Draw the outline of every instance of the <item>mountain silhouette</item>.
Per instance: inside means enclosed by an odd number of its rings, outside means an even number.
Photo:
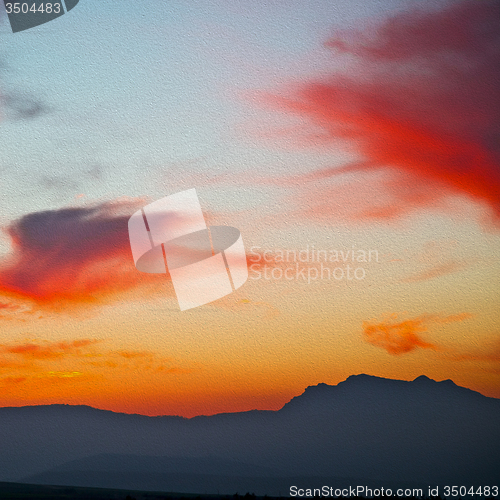
[[[367,375],[355,375],[336,385],[319,384],[308,388],[277,411],[253,411],[187,418],[166,416],[154,417],[116,413],[84,406],[56,405],[8,408],[0,408],[0,481],[172,491],[199,493],[228,493],[253,491],[259,494],[288,494],[288,487],[301,481],[310,487],[314,484],[348,485],[357,484],[391,486],[464,484],[475,485],[497,484],[500,473],[500,401],[456,385],[450,380],[438,382],[422,376],[411,382],[380,378]]]

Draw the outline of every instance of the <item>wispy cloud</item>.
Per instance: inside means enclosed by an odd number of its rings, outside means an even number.
[[[84,185],[88,187],[89,183],[93,183],[102,182],[105,171],[104,165],[94,164],[83,168],[81,168],[70,173],[62,174],[59,172],[44,172],[37,181],[42,186],[49,190],[59,192],[63,191],[74,192],[83,188]]]
[[[402,281],[408,283],[412,283],[424,281],[436,278],[445,275],[460,271],[468,267],[469,263],[462,261],[447,261],[449,262],[440,263],[422,271],[416,273],[408,277],[403,279]]]
[[[450,360],[460,362],[466,362],[479,363],[483,370],[500,375],[500,336],[497,336],[497,338],[487,344],[477,346],[472,350],[466,352],[462,351],[452,351],[450,350],[443,355]]]
[[[479,258],[475,256],[465,256],[457,240],[441,239],[434,241],[428,241],[423,245],[421,249],[411,255],[411,260],[417,267],[410,275],[400,280],[405,283],[415,283],[429,280],[464,270],[479,262]]]
[[[358,30],[338,31],[325,45],[341,60],[344,56],[349,69],[345,74],[332,74],[330,78],[295,85],[282,96],[259,96],[268,105],[306,118],[310,124],[309,134],[304,134],[304,144],[338,144],[340,140],[351,141],[361,159],[343,167],[325,168],[302,177],[302,182],[311,181],[301,188],[308,192],[309,198],[306,214],[313,215],[328,213],[335,218],[337,185],[326,181],[340,175],[355,172],[364,173],[363,181],[375,186],[369,199],[374,204],[356,212],[356,218],[381,219],[396,219],[417,209],[446,206],[449,195],[465,196],[486,206],[497,224],[500,220],[500,149],[498,145],[498,132],[500,125],[500,96],[498,92],[500,32],[497,21],[500,16],[500,4],[492,0],[452,2],[439,11],[414,10],[400,13],[380,24],[369,23]],[[384,177],[373,177],[374,172],[384,169]]]
[[[63,382],[68,379],[78,378],[84,380],[91,379],[104,372],[137,370],[138,373],[151,372],[162,374],[187,374],[193,372],[193,366],[184,366],[173,359],[149,351],[119,350],[110,348],[102,341],[94,339],[77,339],[79,340],[52,342],[46,341],[0,344],[0,385],[16,385],[42,379],[59,379]]]
[[[98,342],[95,340],[83,339],[85,340],[77,340],[70,342],[62,342],[43,344],[42,345],[30,343],[14,345],[0,345],[0,353],[14,354],[27,359],[38,359],[38,360],[59,358],[80,353],[81,349]]]
[[[7,311],[16,311],[20,309],[20,307],[18,304],[12,303],[0,303],[0,310]]]
[[[43,100],[27,91],[18,88],[14,89],[8,87],[5,82],[1,78],[3,70],[8,67],[7,63],[3,54],[0,54],[0,84],[2,84],[0,88],[0,120],[4,119],[13,120],[26,120],[33,119],[50,112],[51,108]],[[0,24],[2,21],[2,10],[0,7]]]

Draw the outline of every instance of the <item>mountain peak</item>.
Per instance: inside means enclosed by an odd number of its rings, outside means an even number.
[[[360,384],[373,383],[377,383],[406,382],[401,380],[393,379],[365,374],[361,374],[349,376],[345,381],[340,383],[347,383],[351,384],[353,383]],[[453,386],[458,387],[451,379],[447,379],[442,381],[438,381],[431,378],[425,375],[421,375],[412,380],[406,383],[412,384],[416,384],[420,385],[427,384],[442,384],[451,387]]]
[[[484,397],[480,393],[458,386],[450,379],[439,381],[432,379],[425,375],[421,375],[410,381],[386,378],[360,373],[362,374],[351,375],[345,380],[333,385],[322,383],[312,386],[308,386],[302,394],[293,398],[284,405],[283,409],[306,407],[312,404],[329,405],[338,404],[341,399],[357,397],[372,398],[405,397],[405,394],[426,393],[441,393],[450,395],[467,392],[478,397]]]
[[[362,374],[351,375],[343,382],[357,383],[372,382],[384,380],[393,380],[387,378],[361,373]]]
[[[453,387],[459,387],[450,379],[443,380],[441,381],[437,381],[428,377],[424,375],[420,375],[420,376],[414,379],[412,383],[415,384],[440,384],[444,386]]]

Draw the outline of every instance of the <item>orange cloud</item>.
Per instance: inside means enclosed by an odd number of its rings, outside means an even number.
[[[489,345],[485,346],[480,350],[476,350],[475,352],[465,352],[449,353],[448,355],[450,359],[458,361],[484,361],[494,363],[498,365],[492,370],[500,373],[500,367],[497,363],[500,363],[500,337],[497,337],[497,339]]]
[[[348,53],[351,57],[350,74],[335,74],[322,81],[312,81],[295,86],[289,97],[267,96],[262,100],[280,110],[294,113],[308,120],[311,131],[303,136],[311,144],[333,144],[341,140],[349,140],[362,158],[351,165],[323,169],[302,177],[302,182],[322,180],[322,184],[306,185],[308,199],[306,215],[336,214],[336,185],[324,181],[352,171],[372,174],[383,169],[387,172],[383,179],[368,176],[367,181],[376,183],[368,199],[374,204],[356,212],[357,218],[378,219],[395,219],[416,209],[446,205],[450,195],[465,196],[488,207],[497,225],[500,220],[500,152],[497,134],[500,124],[500,95],[498,91],[500,67],[497,63],[500,38],[497,21],[500,16],[500,3],[491,0],[452,2],[440,11],[427,12],[414,10],[401,13],[378,25],[366,26],[358,30],[340,31],[325,44],[341,59]]]
[[[401,355],[412,351],[418,348],[439,351],[439,354],[451,359],[459,361],[468,360],[479,360],[494,361],[499,359],[496,350],[493,355],[489,354],[486,355],[482,354],[477,355],[468,353],[458,353],[449,348],[445,348],[434,343],[427,342],[421,338],[421,334],[427,332],[429,324],[447,324],[455,322],[461,322],[472,318],[474,316],[469,313],[459,313],[457,314],[445,316],[441,315],[426,315],[401,321],[397,320],[397,314],[393,314],[379,322],[367,321],[363,322],[363,335],[365,340],[371,344],[384,349],[390,354],[395,355]]]
[[[14,354],[31,359],[51,359],[58,358],[72,354],[79,354],[81,348],[94,344],[99,341],[86,339],[69,342],[48,343],[44,345],[30,344],[32,343],[9,346],[10,345],[0,345],[0,353]]]
[[[113,350],[103,346],[101,340],[81,339],[72,341],[11,344],[0,345],[0,384],[12,384],[14,379],[20,383],[42,378],[56,379],[85,378],[92,378],[105,371],[110,370],[127,371],[134,370],[184,374],[192,372],[193,368],[180,366],[171,359],[151,352],[128,350]],[[1,377],[2,372],[10,375]]]
[[[425,317],[429,320],[432,320],[432,322],[437,323],[446,324],[456,322],[460,322],[474,317],[474,315],[470,313],[461,313],[447,316],[429,316]]]
[[[18,304],[10,302],[6,303],[0,303],[0,317],[4,320],[8,319],[8,320],[12,319],[16,315],[17,315],[21,312],[27,312]]]
[[[1,379],[0,380],[3,386],[16,386],[26,381],[28,379],[25,377],[5,377]]]
[[[389,354],[400,355],[412,351],[417,348],[428,349],[436,349],[435,345],[425,341],[420,338],[419,334],[426,331],[424,320],[419,318],[406,320],[399,322],[394,321],[396,317],[395,315],[390,319],[377,323],[363,322],[363,329],[365,340],[373,345],[384,348]]]
[[[16,304],[10,303],[0,303],[0,311],[1,309],[8,310],[16,310],[20,309],[20,306]]]
[[[126,358],[127,359],[142,358],[148,356],[148,353],[142,352],[141,352],[120,351],[117,354],[122,357]]]

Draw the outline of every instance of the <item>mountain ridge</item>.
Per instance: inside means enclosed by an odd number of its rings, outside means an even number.
[[[75,486],[111,487],[174,491],[170,486],[197,484],[200,492],[214,491],[215,485],[261,484],[261,491],[286,478],[338,478],[356,477],[372,483],[382,479],[396,482],[436,484],[489,484],[500,476],[500,399],[490,398],[445,380],[438,382],[423,376],[409,382],[363,375],[353,376],[336,385],[320,384],[309,387],[278,410],[254,410],[188,418],[176,416],[150,416],[120,413],[84,405],[51,405],[0,408],[0,481],[29,482]],[[259,467],[271,471],[264,483],[255,477],[243,478],[240,463],[246,464],[256,475]],[[99,471],[103,460],[115,463],[108,475]],[[204,457],[213,457],[211,466],[205,465],[206,474],[198,473]],[[120,464],[137,463],[140,471],[120,470]],[[169,465],[176,462],[185,463],[183,470]]]
[[[420,386],[431,387],[437,384],[455,387],[474,395],[496,401],[500,401],[500,398],[493,397],[484,395],[479,392],[456,384],[452,379],[446,379],[441,381],[437,381],[424,375],[421,375],[410,381],[381,377],[362,373],[348,376],[345,380],[335,384],[329,384],[321,382],[315,385],[311,385],[306,387],[303,393],[293,397],[278,410],[253,409],[236,412],[224,412],[207,415],[202,414],[191,417],[186,417],[179,415],[164,414],[154,415],[149,415],[138,413],[128,413],[100,408],[89,405],[78,405],[63,403],[57,403],[37,405],[12,406],[0,407],[0,411],[9,409],[44,408],[75,408],[88,409],[120,415],[136,416],[140,417],[157,418],[167,417],[185,420],[190,420],[202,417],[210,417],[250,413],[251,412],[269,412],[274,413],[282,410],[293,401],[306,395],[313,393],[318,393],[318,390],[329,391],[335,388],[353,387],[353,383],[379,383],[392,382],[404,384],[417,384]]]

